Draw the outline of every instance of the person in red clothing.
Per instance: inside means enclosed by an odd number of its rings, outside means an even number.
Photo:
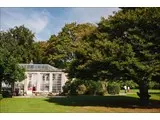
[[[34,85],[32,90],[34,94],[35,90],[36,92],[36,87]]]

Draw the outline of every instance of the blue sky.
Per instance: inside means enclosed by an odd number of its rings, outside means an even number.
[[[9,28],[13,28],[14,26],[18,26],[23,25],[27,27],[35,33],[35,40],[37,41],[48,40],[52,34],[56,34],[61,31],[61,28],[67,23],[75,22],[80,23],[84,23],[88,22],[93,23],[97,23],[99,22],[101,17],[107,17],[107,16],[112,14],[114,10],[115,11],[117,11],[120,9],[116,8],[59,8],[53,7],[55,8],[0,8],[0,20],[1,30],[8,30]]]

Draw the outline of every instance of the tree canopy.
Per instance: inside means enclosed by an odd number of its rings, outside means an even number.
[[[56,66],[54,67],[64,68],[68,68],[68,67],[70,63],[74,58],[75,48],[76,50],[79,43],[83,37],[84,36],[90,34],[96,27],[95,25],[87,23],[86,24],[82,24],[70,23],[72,24],[67,24],[63,27],[61,32],[59,32],[57,36],[53,34],[47,42],[47,48],[45,50],[45,56],[49,56],[47,58],[47,62],[50,64]]]
[[[32,58],[32,47],[34,35],[29,29],[24,27],[25,26],[22,26],[18,27],[12,28],[5,32],[4,31],[0,31],[0,37],[1,35],[0,44],[0,89],[1,87],[1,83],[4,82],[8,84],[11,84],[13,89],[14,82],[24,80],[25,76],[25,70],[19,66],[19,63],[29,63],[29,62]]]
[[[135,8],[133,9],[123,9],[106,19],[104,17],[98,24],[97,30],[94,31],[91,35],[87,36],[76,51],[76,59],[72,63],[70,69],[70,77],[73,77],[83,79],[108,80],[117,80],[124,79],[122,80],[132,79],[139,84],[140,90],[138,94],[143,101],[147,101],[149,97],[148,92],[148,84],[151,79],[152,81],[152,76],[159,76],[160,72],[160,45],[159,41],[160,37],[160,8]]]

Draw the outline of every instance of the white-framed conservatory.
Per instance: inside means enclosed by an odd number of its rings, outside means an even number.
[[[16,82],[15,85],[15,89],[16,87],[22,89],[23,89],[24,93],[28,94],[26,95],[32,94],[33,90],[36,93],[55,93],[60,93],[62,92],[62,88],[67,80],[67,77],[65,71],[64,73],[62,69],[59,69],[47,64],[18,64],[21,66],[26,69],[25,76],[26,74],[26,79],[20,82]]]

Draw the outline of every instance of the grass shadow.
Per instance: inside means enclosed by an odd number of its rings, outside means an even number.
[[[149,94],[159,94],[160,96],[160,92],[149,92]]]
[[[158,100],[150,100],[150,105],[148,106],[144,106],[146,107],[139,106],[139,99],[134,97],[126,96],[68,96],[64,97],[52,97],[45,100],[51,103],[55,103],[60,105],[69,106],[96,106],[113,107],[130,108],[160,108],[160,101]]]

